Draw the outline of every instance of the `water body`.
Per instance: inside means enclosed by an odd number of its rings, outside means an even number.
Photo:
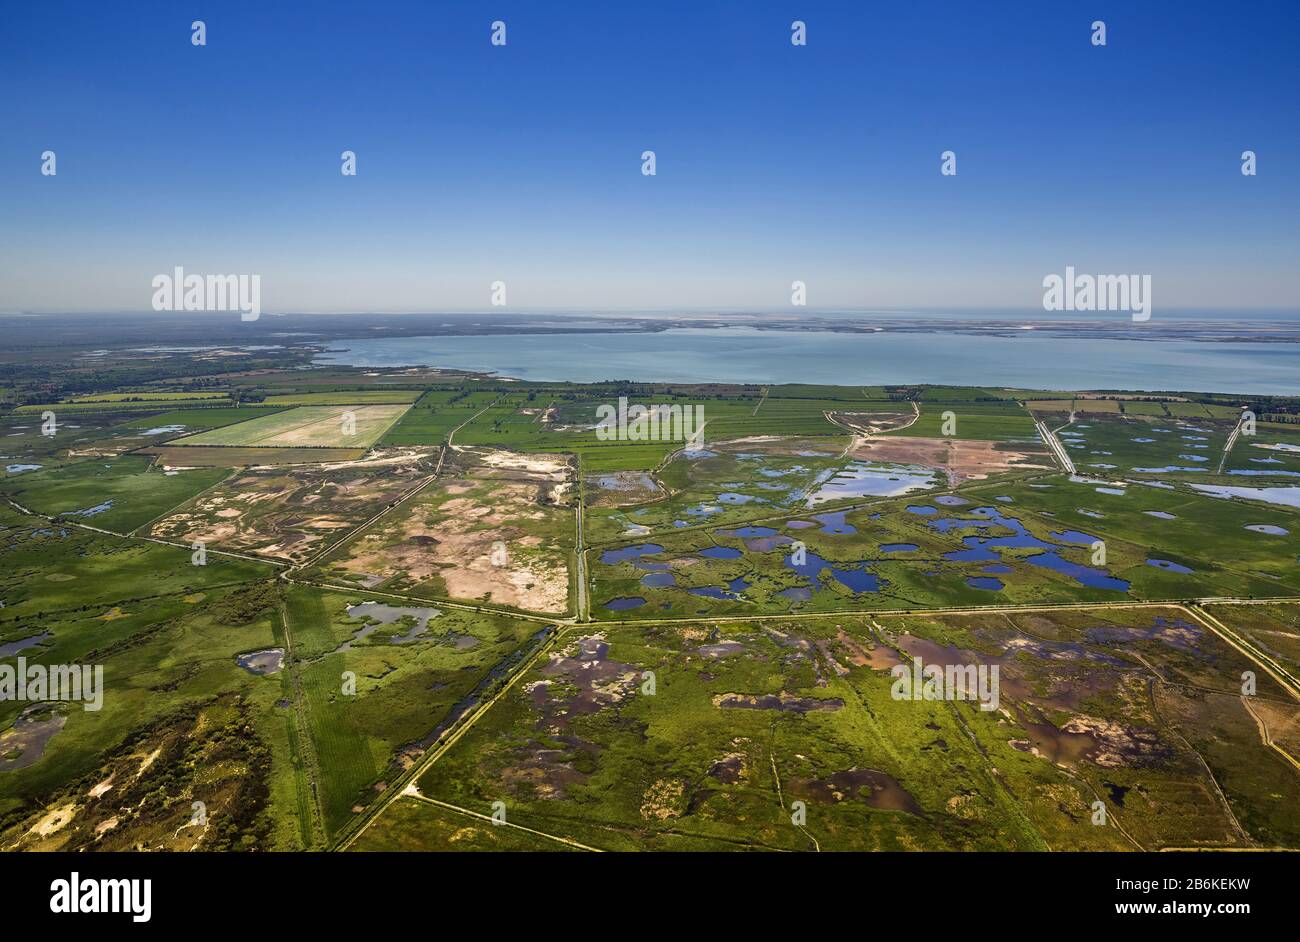
[[[918,466],[894,466],[865,462],[852,462],[820,486],[807,500],[808,507],[830,500],[871,496],[887,497],[900,495],[934,486],[936,471]]]
[[[336,341],[336,349],[317,357],[317,363],[362,366],[436,366],[493,372],[529,380],[593,382],[615,378],[638,381],[770,383],[809,382],[856,385],[888,383],[966,384],[1078,390],[1102,388],[1179,391],[1194,377],[1200,391],[1300,394],[1300,345],[1284,343],[1212,343],[1178,340],[1102,339],[1043,330],[988,331],[988,335],[942,331],[849,333],[728,327],[724,328],[676,328],[646,333],[461,336],[381,338]]]
[[[1190,574],[1195,571],[1190,568],[1168,560],[1152,558],[1146,560],[1146,565],[1161,569],[1167,571],[1182,574]]]
[[[278,648],[273,648],[237,656],[237,664],[255,675],[270,675],[278,672],[282,669],[285,650]]]
[[[96,516],[109,510],[114,506],[114,501],[110,499],[94,506],[78,510],[63,512],[59,515],[76,516],[86,518]]]
[[[646,603],[646,599],[641,597],[625,597],[612,599],[604,603],[603,607],[609,610],[619,611],[633,609],[642,606]]]
[[[357,631],[350,640],[345,642],[336,651],[350,650],[353,642],[363,640],[381,626],[394,624],[407,617],[414,619],[414,624],[408,631],[393,637],[390,641],[395,644],[407,643],[427,631],[430,620],[437,617],[442,613],[439,609],[428,607],[409,607],[395,606],[373,601],[348,605],[346,612],[349,617],[367,620],[367,624]]]
[[[1026,558],[1025,562],[1035,566],[1051,569],[1069,576],[1087,587],[1127,592],[1130,586],[1129,582],[1109,575],[1105,571],[1077,564],[1064,559],[1054,552],[1048,552]]]
[[[708,558],[715,559],[733,559],[738,558],[742,555],[742,551],[731,547],[717,546],[713,546],[699,551],[698,555]]]
[[[39,634],[0,644],[0,658],[16,655],[29,648],[40,645],[53,637],[51,632],[46,631]]]
[[[1257,488],[1234,486],[1192,484],[1191,488],[1222,498],[1237,497],[1286,506],[1300,508],[1300,487],[1271,487]]]

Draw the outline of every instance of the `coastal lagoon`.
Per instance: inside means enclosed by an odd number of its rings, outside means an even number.
[[[335,341],[316,363],[373,367],[430,366],[489,372],[525,380],[592,382],[610,379],[674,382],[885,384],[933,383],[1044,389],[1116,389],[1300,394],[1300,344],[1107,339],[1031,329],[990,329],[988,335],[945,332],[770,330],[748,327],[674,328],[652,332],[468,335]]]

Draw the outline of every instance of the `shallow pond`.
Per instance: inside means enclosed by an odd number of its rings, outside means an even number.
[[[280,648],[274,648],[238,655],[236,659],[239,666],[256,675],[270,675],[278,672],[282,669],[285,650]]]

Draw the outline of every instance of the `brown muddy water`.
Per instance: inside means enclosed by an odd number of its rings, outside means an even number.
[[[887,773],[875,769],[853,767],[847,770],[839,771],[823,778],[800,782],[795,785],[795,792],[802,796],[825,802],[837,802],[849,799],[863,800],[871,807],[884,810],[905,812],[921,816],[924,812],[910,793],[895,779]]]

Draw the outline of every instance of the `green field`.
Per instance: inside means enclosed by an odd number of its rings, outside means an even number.
[[[227,473],[224,469],[195,469],[167,472],[151,467],[151,459],[127,455],[105,461],[94,459],[11,477],[0,483],[0,493],[15,500],[32,511],[50,516],[66,516],[69,520],[119,532],[128,532],[145,524],[224,478]]]
[[[270,395],[264,401],[264,405],[282,407],[318,405],[387,404],[407,404],[415,402],[422,394],[418,391],[394,390],[365,390],[361,391],[320,392]]]
[[[530,383],[384,370],[232,369],[213,380],[178,373],[163,383],[213,385],[222,391],[155,393],[161,360],[130,381],[10,391],[0,403],[74,398],[52,437],[30,411],[0,416],[0,554],[0,661],[103,666],[104,710],[0,701],[0,847],[31,850],[322,850],[344,845],[353,850],[1153,850],[1165,848],[1300,848],[1300,708],[1277,678],[1300,677],[1300,509],[1198,493],[1193,484],[1295,486],[1300,469],[1300,427],[1260,422],[1215,474],[1237,407],[978,387]],[[895,697],[890,669],[918,658],[940,666],[993,665],[1001,671],[1000,706]],[[703,441],[601,439],[596,410],[623,397],[631,404],[703,407]],[[1039,439],[1026,401],[1059,435],[1080,474],[998,460]],[[210,825],[187,826],[193,800],[209,807]],[[1241,696],[1244,671],[1258,675],[1257,693]],[[944,411],[956,414],[955,435],[943,436]],[[1101,801],[1109,826],[1089,822]],[[484,819],[503,807],[505,827]]]
[[[1300,795],[1300,779],[1248,729],[1253,721],[1235,693],[1243,658],[1177,609],[1022,616],[803,620],[796,622],[614,627],[598,633],[576,627],[418,781],[421,795],[482,815],[503,806],[507,822],[604,850],[770,849],[791,850],[1113,850],[1175,846],[1298,846],[1300,825],[1287,809]],[[915,655],[930,663],[994,663],[1001,671],[1001,710],[986,712],[973,703],[897,699],[889,667]],[[361,847],[403,846],[418,836],[437,849],[457,849],[456,832],[438,813],[413,808],[405,798],[379,817]],[[1089,809],[1102,800],[1110,826],[1095,827]],[[1150,684],[1159,704],[1133,698],[1128,690]],[[1266,681],[1260,695],[1283,706],[1278,688]],[[1217,799],[1210,775],[1223,786],[1232,814]],[[1231,732],[1236,751],[1221,747],[1213,736]]]
[[[244,405],[237,407],[207,407],[195,409],[173,410],[141,419],[135,419],[126,423],[126,427],[145,429],[179,426],[184,426],[186,430],[199,429],[213,429],[273,414],[280,409]]]
[[[75,397],[64,401],[71,403],[110,403],[139,401],[144,402],[166,402],[174,400],[206,400],[229,399],[229,393],[212,391],[204,392],[171,392],[149,391],[131,391],[133,392],[103,393]]]
[[[1080,473],[1098,471],[1120,474],[1169,475],[1180,478],[1196,475],[1214,475],[1233,424],[1208,420],[1163,419],[1155,417],[1107,417],[1088,415],[1078,416],[1074,424],[1056,432]]]
[[[449,433],[495,401],[499,394],[492,392],[462,392],[454,390],[438,390],[425,393],[387,434],[381,442],[385,445],[437,445],[443,443]]]
[[[1025,441],[1036,440],[1037,436],[1032,419],[1025,409],[1014,402],[983,402],[952,400],[941,400],[934,402],[926,401],[921,406],[921,417],[912,425],[887,434],[916,437],[942,437],[949,412],[954,422],[952,437],[961,439],[997,441]]]

